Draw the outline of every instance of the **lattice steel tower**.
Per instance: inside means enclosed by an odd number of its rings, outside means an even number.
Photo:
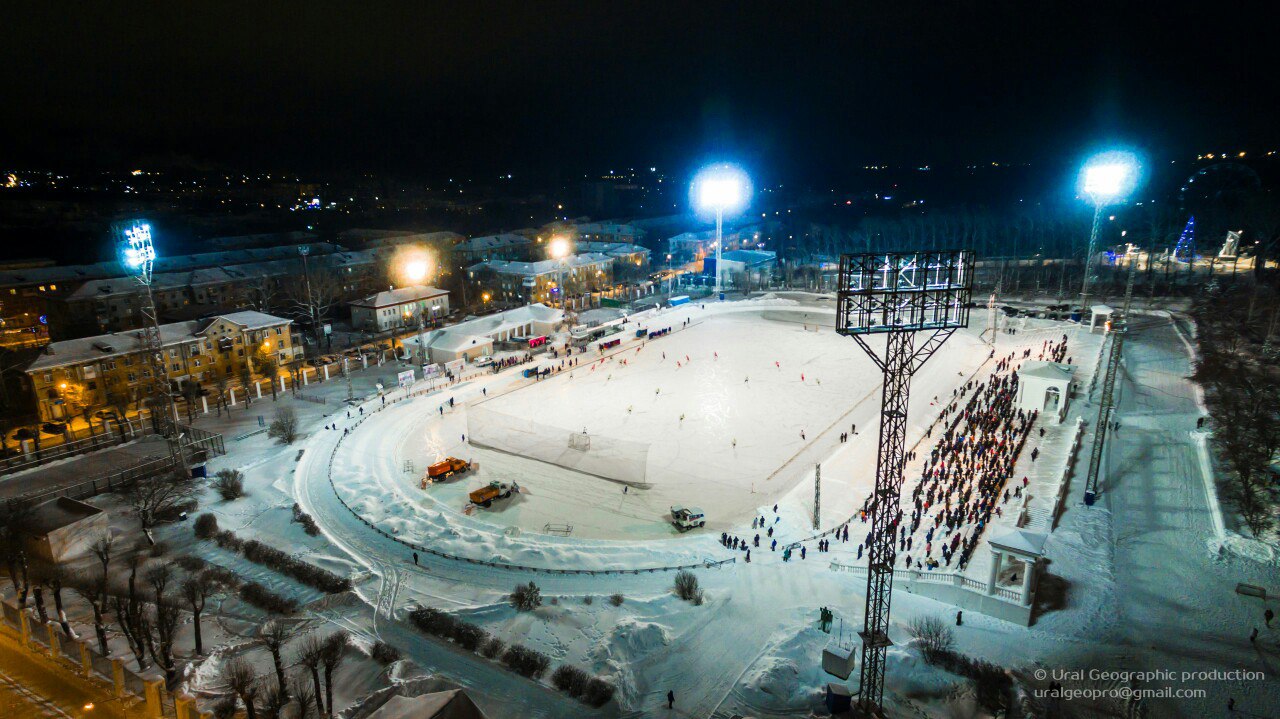
[[[968,326],[974,259],[971,251],[955,250],[845,255],[841,258],[836,331],[856,340],[883,372],[882,405],[874,495],[871,507],[871,540],[868,547],[869,564],[862,643],[858,707],[867,714],[880,714],[883,694],[885,661],[890,640],[887,635],[895,558],[894,539],[900,501],[910,378],[956,329]],[[868,335],[887,335],[883,355],[868,344]],[[916,348],[916,334],[928,331],[928,338]]]
[[[1123,308],[1117,315],[1113,314],[1111,321],[1112,344],[1107,355],[1102,393],[1100,402],[1094,442],[1091,452],[1084,498],[1085,504],[1090,506],[1094,504],[1097,495],[1100,466],[1109,425],[1114,414],[1114,388],[1122,354],[1125,336],[1127,332],[1127,318],[1130,309],[1136,273],[1136,258],[1131,254]]]
[[[142,301],[141,306],[144,322],[139,331],[141,343],[147,355],[151,375],[147,390],[153,418],[157,423],[157,429],[167,436],[177,435],[178,415],[172,391],[168,385],[163,343],[160,332],[158,317],[152,294],[152,272],[156,254],[152,240],[150,223],[138,221],[127,221],[113,224],[112,230],[116,237],[122,262],[142,289]]]

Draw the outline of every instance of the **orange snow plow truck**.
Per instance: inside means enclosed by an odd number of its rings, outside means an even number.
[[[427,476],[430,480],[438,480],[446,478],[456,473],[462,473],[471,469],[471,464],[463,460],[453,457],[447,457],[447,458],[428,467]]]
[[[492,501],[499,498],[504,499],[510,496],[514,492],[519,492],[519,486],[514,483],[508,484],[504,482],[492,481],[486,486],[469,493],[469,498],[472,503],[485,507],[491,507]]]

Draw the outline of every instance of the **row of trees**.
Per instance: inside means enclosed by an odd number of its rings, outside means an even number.
[[[1280,378],[1274,366],[1280,349],[1280,293],[1274,287],[1250,283],[1233,284],[1203,292],[1192,306],[1197,325],[1200,354],[1192,377],[1205,388],[1215,428],[1213,443],[1228,471],[1225,489],[1251,531],[1257,536],[1274,527],[1280,496],[1280,486],[1271,466],[1280,448]]]

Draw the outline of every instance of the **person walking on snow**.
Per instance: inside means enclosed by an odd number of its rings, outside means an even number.
[[[669,690],[667,693],[668,708],[673,710],[674,700],[674,694],[672,690]]]

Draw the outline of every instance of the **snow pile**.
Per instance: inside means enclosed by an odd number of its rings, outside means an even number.
[[[821,670],[821,653],[832,637],[810,623],[799,626],[793,626],[774,634],[774,640],[761,656],[745,671],[734,692],[736,702],[760,714],[779,712],[800,712],[814,709],[821,701],[826,683],[837,679]]]
[[[656,650],[670,644],[671,636],[666,627],[656,623],[630,618],[621,619],[606,639],[591,652],[590,660],[597,663],[617,667],[631,663],[647,656]]]

